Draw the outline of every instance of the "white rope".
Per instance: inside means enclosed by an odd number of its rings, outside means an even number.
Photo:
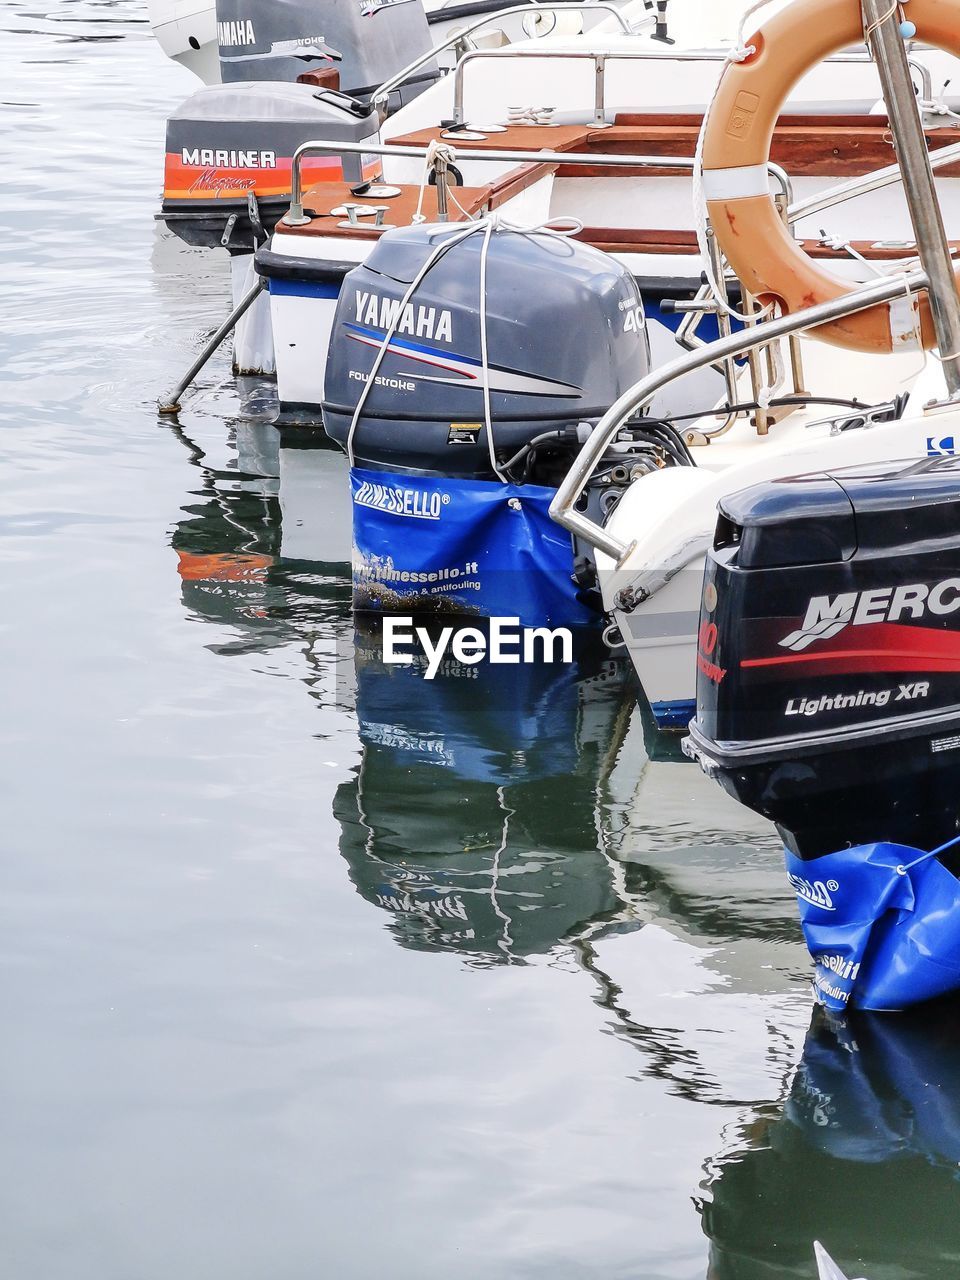
[[[487,321],[486,304],[487,261],[490,242],[496,219],[491,218],[486,221],[481,249],[479,273],[479,312],[482,388],[487,445],[491,468],[502,482],[507,483],[507,478],[501,470],[497,462],[493,437],[489,379]]]
[[[447,165],[452,165],[456,158],[456,152],[453,146],[434,138],[429,143],[426,151],[423,174],[420,186],[417,206],[411,221],[414,226],[429,221],[422,211],[425,190],[428,185],[431,171],[435,170],[438,156],[442,156]]]
[[[892,0],[889,9],[864,29],[864,40],[868,45],[872,35],[876,31],[896,13],[899,7],[900,0]]]
[[[744,44],[744,35],[747,23],[753,15],[773,0],[755,0],[757,1],[748,7],[741,16],[738,26],[736,41],[728,54],[727,60],[736,63],[744,61],[756,52],[756,46]]]
[[[960,120],[960,115],[947,106],[946,98],[951,79],[947,78],[944,83],[939,95],[934,101],[921,102],[921,108],[927,114],[952,120]]]
[[[825,230],[821,228],[820,245],[838,252],[846,250],[849,256],[863,264],[875,277],[883,279],[887,274],[853,247],[850,242],[839,236],[828,236]]]
[[[350,468],[355,465],[353,442],[359,419],[387,353],[405,309],[416,290],[434,265],[447,250],[471,233],[477,224],[473,223],[464,228],[458,228],[456,232],[436,246],[414,277],[403,298],[399,307],[388,328],[357,402],[348,433],[346,448]]]
[[[482,216],[479,212],[472,213],[463,206],[456,197],[455,192],[455,187],[448,184],[447,193],[449,198],[459,211],[469,221],[475,221]]]

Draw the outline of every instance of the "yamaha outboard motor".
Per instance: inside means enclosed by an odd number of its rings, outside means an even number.
[[[384,233],[366,262],[344,277],[327,360],[323,412],[325,429],[350,455],[354,510],[354,590],[357,609],[519,616],[525,624],[586,624],[600,620],[588,594],[575,580],[571,540],[547,516],[555,489],[596,422],[614,400],[649,370],[649,351],[638,287],[627,269],[607,255],[558,234],[475,228],[460,226],[418,226]],[[628,428],[598,480],[597,503],[613,496],[613,472],[626,484],[632,444]]]
[[[424,8],[420,0],[279,0],[216,0],[217,28],[222,80],[226,83],[242,81],[295,81],[305,72],[336,68],[341,89],[355,97],[368,97],[378,86],[431,49],[433,45]],[[410,101],[438,78],[437,65],[429,63],[398,91],[395,106]]]
[[[788,874],[798,897],[807,941],[817,961],[817,993],[828,1007],[897,1008],[960,986],[960,885],[953,873],[958,851],[941,848],[957,836],[960,799],[960,466],[954,457],[878,469],[867,467],[776,481],[748,489],[722,500],[713,548],[708,557],[699,635],[697,717],[690,730],[689,750],[729,793],[776,824],[787,847]]]

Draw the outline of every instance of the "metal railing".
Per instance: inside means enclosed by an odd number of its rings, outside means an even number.
[[[899,163],[895,163],[868,174],[836,185],[822,192],[791,204],[786,217],[791,225],[805,217],[813,215],[844,202],[889,186],[902,183],[903,177]],[[960,142],[940,148],[930,153],[931,168],[935,171],[956,161],[960,162]]]
[[[792,182],[782,167],[771,162],[768,169],[788,202],[786,220],[790,225],[847,201],[902,182],[902,174],[899,164],[895,163],[862,176],[845,181],[798,201],[792,201]],[[526,163],[553,163],[647,168],[651,170],[673,168],[693,172],[694,159],[686,157],[659,157],[497,149],[480,151],[458,148],[456,152],[458,159]],[[292,158],[291,205],[289,215],[284,218],[288,225],[302,225],[302,188],[301,159],[308,155],[344,152],[402,157],[426,157],[427,148],[387,144],[354,144],[341,141],[312,140],[299,145]],[[931,168],[936,171],[955,162],[960,163],[960,142],[930,152]]]
[[[688,157],[652,156],[573,152],[558,152],[545,150],[529,151],[506,149],[473,150],[456,147],[456,161],[508,162],[535,164],[639,168],[655,170],[673,170],[694,171],[695,159]],[[309,155],[344,153],[426,159],[428,147],[402,146],[394,144],[352,143],[336,140],[317,140],[304,142],[294,151],[291,167],[291,204],[281,223],[291,226],[304,225],[311,220],[303,212],[302,159]],[[792,185],[786,172],[772,161],[767,168],[788,203],[792,196]]]
[[[668,62],[726,62],[729,56],[729,49],[705,50],[671,50],[667,53],[653,49],[625,50],[592,50],[518,49],[510,48],[493,50],[472,50],[465,53],[458,62],[454,72],[454,93],[453,120],[458,125],[464,124],[464,77],[467,65],[480,60],[540,59],[593,60],[595,64],[594,118],[596,124],[605,124],[606,62],[630,60]],[[921,78],[921,91],[925,102],[932,99],[932,76],[928,68],[914,58],[908,58],[909,65]],[[825,60],[829,64],[857,64],[872,65],[870,57],[858,54],[839,54]]]
[[[918,270],[906,275],[869,283],[842,297],[784,316],[769,320],[758,326],[720,339],[674,360],[651,373],[624,393],[602,417],[573,463],[550,505],[550,515],[560,525],[615,561],[619,569],[633,544],[625,543],[575,509],[597,465],[629,418],[647,405],[656,393],[671,382],[710,365],[746,354],[772,342],[896,299],[927,288],[929,283],[926,272]]]
[[[454,47],[490,23],[518,13],[526,15],[538,9],[545,11],[606,12],[616,19],[625,35],[630,35],[656,23],[655,16],[645,17],[630,25],[611,0],[564,0],[548,5],[539,5],[536,0],[527,0],[527,3],[514,5],[483,16],[471,24],[452,32],[447,38],[383,82],[374,92],[369,101],[376,106],[386,101],[390,93],[397,89],[411,76],[435,59],[440,54]]]

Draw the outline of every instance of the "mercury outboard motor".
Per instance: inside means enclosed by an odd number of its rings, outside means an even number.
[[[590,431],[615,398],[649,371],[649,351],[638,287],[627,269],[610,257],[556,233],[474,228],[460,226],[416,226],[384,233],[365,263],[345,276],[336,312],[326,368],[323,415],[326,430],[350,455],[354,510],[354,604],[359,609],[470,613],[488,616],[520,616],[526,623],[592,624],[600,617],[575,575],[571,542],[548,517],[549,501]],[[614,492],[613,473],[625,484],[634,441],[628,428],[601,472],[596,502]],[[489,385],[489,434],[484,381]]]
[[[713,549],[708,556],[699,634],[697,716],[690,729],[689,750],[732,796],[775,823],[786,845],[789,877],[798,897],[807,942],[817,961],[817,993],[828,1007],[898,1008],[960,986],[960,885],[953,873],[957,853],[943,847],[957,837],[960,793],[960,460],[950,457],[779,480],[745,490],[722,500]]]

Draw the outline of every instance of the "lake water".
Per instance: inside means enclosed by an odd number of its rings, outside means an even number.
[[[813,1017],[807,965],[775,835],[687,765],[647,760],[639,711],[622,673],[595,660],[574,671],[446,668],[433,684],[382,663],[375,634],[351,619],[345,463],[328,449],[281,447],[271,426],[242,413],[225,355],[211,364],[173,425],[154,406],[229,306],[226,259],[186,248],[156,226],[165,115],[198,83],[163,58],[139,2],[7,0],[0,10],[4,163],[0,683],[2,690],[0,1276],[44,1280],[303,1280],[307,1278],[744,1280],[813,1275],[812,1240],[820,1237],[853,1277],[955,1277],[960,1269],[960,1046],[953,1018],[932,1027],[911,1018],[865,1023],[844,1039]]]

